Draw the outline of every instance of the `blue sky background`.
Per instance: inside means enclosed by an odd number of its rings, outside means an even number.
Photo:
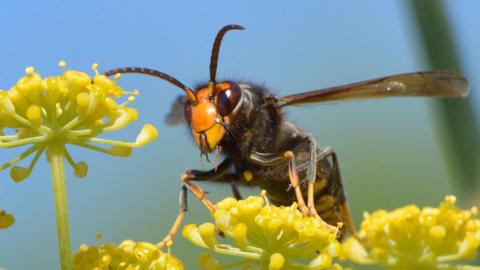
[[[70,68],[89,72],[92,63],[99,63],[101,70],[130,65],[156,68],[172,75],[189,85],[207,80],[211,46],[216,33],[223,25],[234,23],[246,26],[246,31],[229,33],[223,43],[217,77],[250,81],[264,84],[279,95],[320,88],[393,74],[428,69],[414,20],[406,1],[349,1],[343,4],[333,1],[236,1],[117,1],[3,1],[0,5],[0,88],[8,89],[23,75],[25,67],[32,66],[45,77],[62,72],[56,63],[63,58]],[[389,209],[411,203],[435,205],[447,194],[460,195],[447,169],[429,100],[421,99],[389,99],[303,107],[288,109],[288,117],[313,133],[321,145],[331,145],[339,155],[345,183],[356,221],[360,221],[361,213],[382,207]],[[167,231],[177,212],[177,192],[180,185],[179,176],[185,168],[200,168],[199,154],[184,128],[167,128],[162,121],[173,99],[181,91],[161,81],[140,76],[124,76],[120,84],[127,89],[139,88],[141,93],[134,105],[140,112],[139,121],[127,129],[107,136],[119,139],[134,139],[141,126],[148,121],[159,128],[159,139],[147,147],[136,150],[130,158],[122,159],[82,150],[72,150],[75,160],[87,160],[90,166],[89,175],[83,180],[78,179],[67,169],[71,231],[74,250],[82,243],[94,244],[97,231],[104,234],[103,242],[119,242],[126,238],[154,242],[159,241]],[[19,185],[10,181],[8,172],[0,172],[0,207],[14,214],[18,220],[12,228],[0,231],[0,266],[9,269],[53,269],[58,267],[55,226],[51,182],[47,162],[42,159],[30,177]],[[479,2],[474,0],[450,1],[446,5],[466,77],[472,82],[472,96],[479,116],[480,33]],[[172,252],[187,261],[187,269],[193,269],[196,261],[191,245],[179,237]],[[207,211],[191,198],[188,222],[206,221]],[[203,185],[215,201],[229,194],[228,186]],[[6,162],[20,152],[1,149],[0,162]],[[257,193],[255,189],[244,193]]]

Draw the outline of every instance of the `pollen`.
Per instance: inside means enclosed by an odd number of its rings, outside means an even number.
[[[91,69],[97,74],[98,74],[98,70],[99,66],[97,63],[93,63],[95,64],[92,64]]]
[[[66,62],[64,60],[60,60],[58,63],[58,66],[62,68],[66,68]]]
[[[33,67],[30,66],[25,69],[25,73],[28,75],[30,75],[34,74],[35,71]]]
[[[251,171],[247,170],[243,172],[243,176],[246,182],[247,180],[248,182],[252,180],[253,180],[253,175]]]

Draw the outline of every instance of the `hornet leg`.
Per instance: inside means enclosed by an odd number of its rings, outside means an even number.
[[[307,138],[309,142],[310,154],[306,175],[306,179],[308,183],[307,200],[307,205],[309,212],[310,216],[319,216],[315,208],[315,199],[314,201],[315,186],[317,167],[316,142],[312,135],[308,133]]]
[[[337,156],[331,147],[326,147],[321,149],[320,153],[317,155],[316,160],[319,161],[331,157],[333,171],[332,180],[332,189],[331,193],[336,201],[335,204],[337,204],[341,214],[343,222],[351,235],[360,240],[361,239],[358,234],[355,228],[351,214],[350,208],[347,203],[343,187]],[[308,201],[309,208],[312,202],[315,209],[314,191],[313,186],[311,190],[309,184]]]
[[[182,187],[179,194],[179,206],[180,210],[178,215],[172,227],[166,237],[160,242],[155,245],[160,249],[169,246],[173,243],[173,240],[180,227],[180,226],[183,221],[185,216],[188,209],[187,202],[187,189],[185,185],[182,185]]]
[[[192,181],[210,181],[220,183],[230,183],[234,197],[238,200],[242,199],[241,195],[236,182],[242,179],[238,174],[234,173],[226,173],[230,168],[232,164],[232,159],[226,158],[219,166],[211,170],[207,171],[190,170],[185,173],[185,177]]]
[[[250,155],[250,159],[256,163],[263,166],[269,166],[276,165],[288,160],[288,168],[291,185],[294,190],[298,205],[299,209],[304,216],[309,216],[310,212],[305,202],[300,186],[296,165],[295,156],[292,151],[287,151],[281,154],[269,153],[257,153],[255,152]]]
[[[190,170],[186,171],[182,176],[183,184],[179,194],[179,205],[180,210],[175,221],[166,237],[160,242],[155,245],[160,249],[171,245],[183,221],[188,210],[187,199],[187,189],[204,204],[211,213],[215,213],[215,207],[213,203],[207,198],[205,192],[198,186],[191,181],[195,180],[204,181],[210,179],[214,179],[221,178],[225,173],[228,169],[231,164],[231,159],[225,159],[217,168],[207,172]]]
[[[239,190],[236,182],[235,181],[231,181],[231,186],[232,192],[236,200],[241,200],[242,198],[242,196]]]

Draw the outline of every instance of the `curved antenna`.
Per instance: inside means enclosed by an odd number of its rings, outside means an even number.
[[[152,69],[148,68],[134,67],[125,67],[109,70],[103,73],[106,76],[111,76],[116,74],[131,73],[135,73],[153,76],[167,81],[176,86],[184,90],[187,96],[188,100],[192,103],[196,102],[196,97],[194,91],[173,77],[165,73]]]
[[[214,86],[216,82],[215,80],[218,61],[218,57],[220,49],[221,42],[224,36],[228,31],[233,30],[244,30],[245,28],[239,25],[231,24],[232,25],[227,25],[225,26],[218,32],[213,45],[212,50],[210,65],[210,74],[209,91],[209,95],[211,98],[214,94]]]

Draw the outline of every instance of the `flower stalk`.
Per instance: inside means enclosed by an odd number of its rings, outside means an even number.
[[[63,145],[57,144],[52,144],[47,151],[47,157],[50,163],[54,196],[55,210],[57,226],[57,232],[59,252],[60,255],[61,269],[72,269],[72,262],[71,245],[69,225],[68,217],[67,196],[65,178],[64,162],[65,154],[63,147]]]

